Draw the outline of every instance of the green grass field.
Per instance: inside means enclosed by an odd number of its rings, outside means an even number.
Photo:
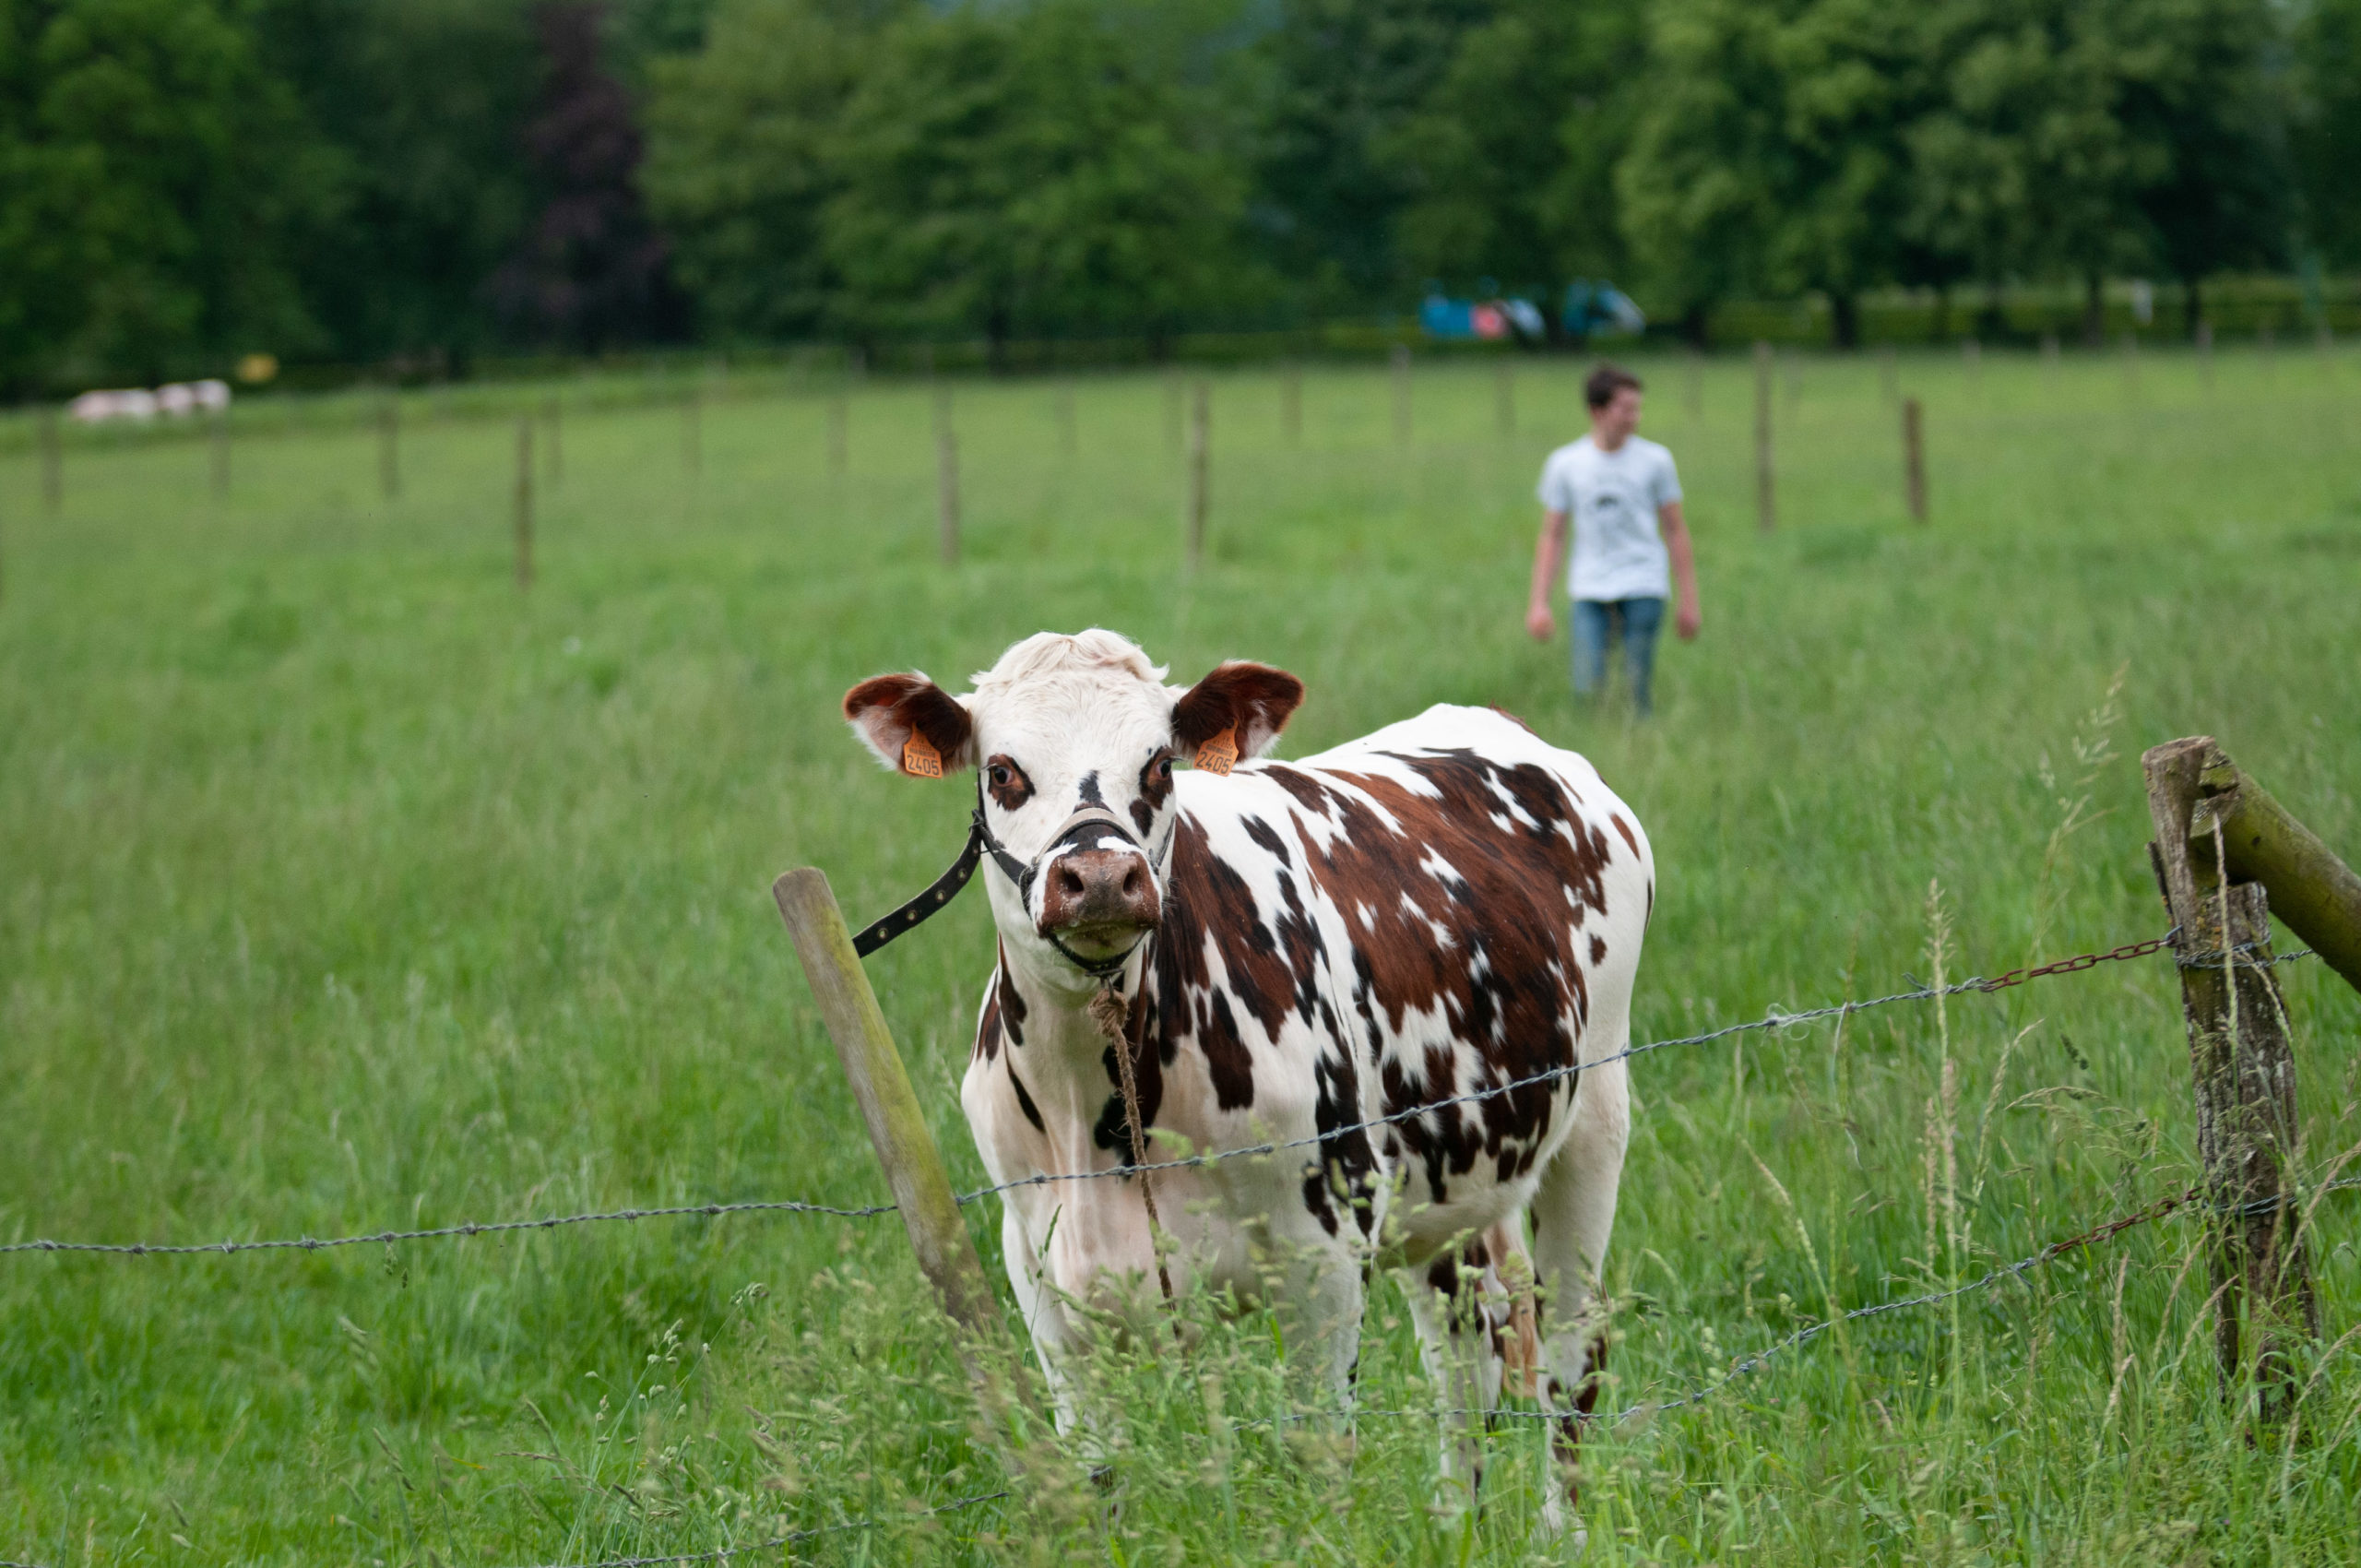
[[[1208,559],[1186,576],[1162,379],[1084,380],[1066,457],[1051,383],[958,386],[966,558],[938,565],[927,391],[878,384],[852,399],[848,474],[832,483],[819,392],[740,380],[707,399],[694,478],[678,413],[569,384],[563,481],[541,493],[538,587],[520,596],[506,554],[513,432],[491,395],[404,409],[402,496],[383,501],[362,402],[241,411],[231,495],[210,496],[203,443],[158,435],[68,440],[63,511],[45,517],[27,426],[0,433],[0,1241],[294,1237],[704,1200],[881,1201],[884,1187],[766,891],[786,866],[821,864],[856,921],[923,885],[959,846],[966,797],[879,774],[836,718],[848,684],[889,668],[962,677],[1035,629],[1116,626],[1186,679],[1228,655],[1286,664],[1311,692],[1281,750],[1298,755],[1444,700],[1501,704],[1594,760],[1654,835],[1662,884],[1633,1028],[1645,1039],[2159,934],[2136,754],[2164,738],[2209,731],[2349,859],[2361,848],[2361,362],[2311,353],[2223,355],[2208,390],[2189,357],[1901,362],[1928,414],[1932,523],[1903,517],[1897,424],[1873,361],[1806,360],[1778,388],[1780,529],[1753,528],[1750,366],[1654,362],[1647,430],[1679,457],[1703,565],[1705,636],[1664,651],[1655,721],[1580,707],[1520,623],[1542,453],[1579,431],[1579,364],[1525,364],[1505,435],[1486,366],[1421,370],[1411,450],[1396,450],[1383,371],[1308,372],[1299,446],[1286,440],[1275,375],[1217,378]],[[896,1220],[777,1215],[224,1258],[0,1255],[0,1558],[32,1563],[544,1563],[693,1550],[876,1518],[794,1546],[810,1562],[1523,1562],[1541,1468],[1534,1423],[1504,1423],[1480,1514],[1436,1506],[1432,1422],[1371,1417],[1351,1443],[1250,1420],[1283,1414],[1283,1324],[1261,1316],[1101,1366],[1120,1449],[1109,1493],[1050,1463],[1012,1479],[984,1437]],[[1693,1408],[1596,1434],[1586,1447],[1587,1562],[2320,1562],[2361,1558],[2361,1366],[2346,1345],[2311,1367],[2295,1444],[2257,1441],[2217,1397],[2196,1222],[2176,1217],[1948,1306],[1873,1318],[1786,1355]],[[2009,991],[1646,1056],[1614,1251],[1616,1404],[1682,1393],[1826,1313],[1963,1280],[2189,1182],[2195,1142],[2175,975],[2156,957]],[[870,963],[957,1183],[981,1177],[955,1096],[991,943],[979,898]],[[2310,1170],[2360,1142],[2361,1003],[2330,972],[2285,967]],[[2361,1194],[2323,1199],[2313,1252],[2331,1339],[2361,1321]],[[1373,1297],[1361,1396],[1386,1410],[1430,1402],[1398,1294]],[[997,1284],[997,1215],[967,1210]],[[915,1511],[1014,1485],[1016,1496],[927,1517]]]

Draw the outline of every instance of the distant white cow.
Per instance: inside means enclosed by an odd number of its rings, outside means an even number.
[[[94,423],[118,419],[149,420],[160,413],[174,417],[186,417],[199,410],[220,411],[230,407],[231,390],[226,383],[216,378],[189,383],[166,385],[154,390],[133,388],[87,391],[68,405],[68,416],[80,422]]]

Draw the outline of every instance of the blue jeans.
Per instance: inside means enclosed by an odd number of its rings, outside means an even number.
[[[1596,692],[1604,682],[1613,624],[1619,619],[1625,665],[1637,713],[1643,716],[1651,712],[1651,680],[1655,650],[1664,614],[1665,600],[1645,596],[1613,601],[1574,600],[1572,606],[1572,679],[1575,693],[1586,695]]]

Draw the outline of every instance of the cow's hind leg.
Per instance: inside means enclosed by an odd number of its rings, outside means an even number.
[[[1474,1504],[1480,1490],[1482,1461],[1480,1436],[1489,1413],[1499,1407],[1512,1325],[1512,1302],[1487,1236],[1477,1236],[1439,1253],[1404,1281],[1421,1346],[1422,1361],[1442,1415],[1441,1471],[1447,1495],[1462,1506]]]
[[[1553,1424],[1556,1481],[1546,1507],[1546,1526],[1560,1535],[1574,1524],[1573,1508],[1578,1497],[1576,1461],[1583,1427],[1598,1408],[1609,1340],[1603,1304],[1596,1294],[1612,1225],[1630,1121],[1626,1065],[1619,1061],[1582,1074],[1570,1134],[1544,1173],[1529,1209],[1539,1295],[1541,1377],[1538,1394],[1549,1409],[1575,1412]]]

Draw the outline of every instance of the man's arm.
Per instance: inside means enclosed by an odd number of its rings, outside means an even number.
[[[1562,510],[1546,509],[1537,541],[1525,626],[1535,640],[1547,641],[1554,633],[1554,619],[1550,606],[1550,596],[1560,568],[1568,528],[1568,513]]]
[[[1686,526],[1681,503],[1677,500],[1663,504],[1658,510],[1661,535],[1666,544],[1677,590],[1675,630],[1683,640],[1695,639],[1703,624],[1691,540]]]

